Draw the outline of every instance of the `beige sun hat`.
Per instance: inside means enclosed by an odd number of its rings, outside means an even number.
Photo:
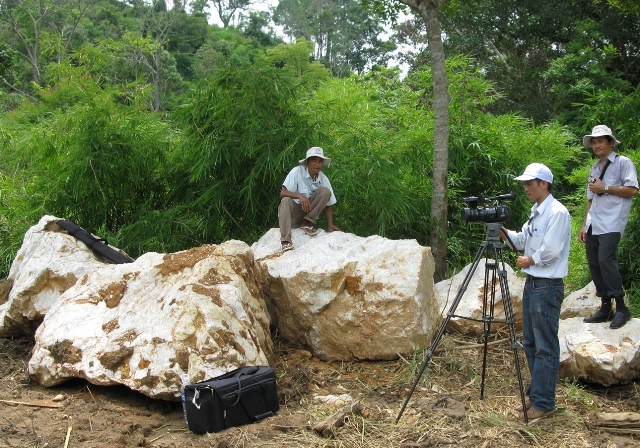
[[[312,147],[307,151],[305,159],[299,160],[299,164],[303,165],[304,164],[305,164],[307,159],[311,157],[319,157],[323,159],[323,164],[324,166],[328,166],[331,162],[331,158],[327,157],[324,156],[324,152],[322,148],[320,147]]]
[[[592,133],[583,137],[583,143],[586,148],[591,148],[591,137],[610,136],[614,141],[614,146],[622,143],[613,136],[612,131],[608,126],[604,125],[598,125],[593,128]]]

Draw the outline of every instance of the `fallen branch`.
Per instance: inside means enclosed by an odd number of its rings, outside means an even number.
[[[164,434],[161,435],[156,437],[148,442],[150,444],[154,442],[163,437],[164,437]]]
[[[619,412],[617,413],[602,413],[598,415],[598,420],[595,425],[610,428],[608,429],[617,428],[640,428],[640,413],[624,412]]]
[[[341,409],[330,416],[323,421],[313,426],[313,430],[322,435],[328,437],[335,434],[335,430],[341,427],[345,424],[345,419],[352,414],[357,415],[363,415],[364,409],[362,402],[358,400],[341,408]]]
[[[31,402],[33,403],[0,399],[0,402],[8,404],[21,405],[29,406],[33,407],[52,408],[61,408],[64,406],[62,405],[47,404],[41,403],[37,403]]]
[[[65,442],[64,444],[64,448],[67,448],[70,440],[70,435],[72,430],[72,426],[69,426],[67,432]]]

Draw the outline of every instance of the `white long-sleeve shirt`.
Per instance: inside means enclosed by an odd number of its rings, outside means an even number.
[[[523,226],[520,232],[509,230],[508,234],[516,249],[524,251],[524,255],[532,257],[535,264],[521,270],[527,274],[536,277],[553,279],[566,277],[568,273],[568,261],[571,236],[571,217],[566,207],[550,195],[540,204],[534,204],[531,210],[531,218]]]

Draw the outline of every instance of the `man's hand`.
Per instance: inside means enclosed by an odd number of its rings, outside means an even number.
[[[304,194],[300,194],[298,197],[299,201],[300,199],[300,204],[303,211],[308,213],[311,209],[311,204],[309,200]]]
[[[605,186],[603,182],[598,178],[595,179],[597,180],[593,183],[589,183],[588,187],[591,192],[595,194],[599,195],[603,194],[605,190]]]
[[[583,225],[580,230],[578,236],[578,240],[579,242],[584,244],[586,240],[586,233],[587,233],[584,225]]]
[[[533,259],[529,256],[519,256],[517,259],[517,267],[521,269],[531,266],[535,264]]]
[[[335,231],[340,231],[340,229],[336,226],[332,224],[330,224],[329,226],[328,224],[328,229],[330,232]]]

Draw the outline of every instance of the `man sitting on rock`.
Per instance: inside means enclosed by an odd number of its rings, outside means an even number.
[[[291,230],[292,226],[300,227],[307,235],[314,236],[318,230],[313,226],[321,210],[324,213],[329,231],[340,231],[333,223],[332,207],[337,201],[329,180],[321,171],[323,167],[330,165],[331,159],[325,156],[322,147],[311,147],[306,154],[306,158],[299,161],[299,165],[291,170],[283,183],[280,195],[282,199],[278,209],[281,243],[283,252],[293,249],[291,237]]]

